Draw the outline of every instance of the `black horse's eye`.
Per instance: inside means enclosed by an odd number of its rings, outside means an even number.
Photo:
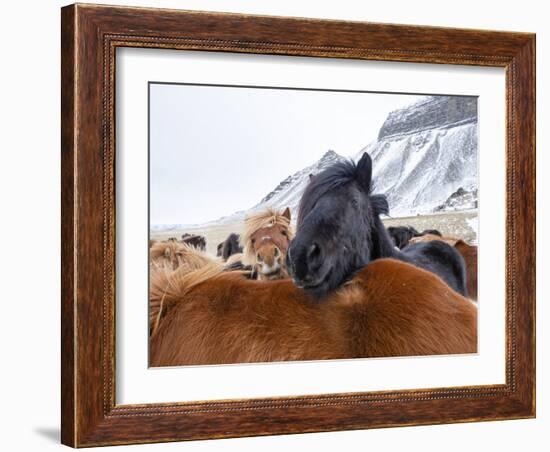
[[[286,237],[287,235],[287,231],[283,230],[282,229],[281,234]]]
[[[254,238],[252,238],[251,241],[252,244],[255,244],[256,239]]]

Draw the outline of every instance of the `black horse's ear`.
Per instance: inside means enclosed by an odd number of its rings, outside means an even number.
[[[371,195],[370,200],[373,211],[375,215],[389,215],[389,205],[385,195]]]
[[[365,152],[357,164],[356,174],[357,180],[362,187],[368,193],[370,190],[372,175],[372,160],[368,153]]]

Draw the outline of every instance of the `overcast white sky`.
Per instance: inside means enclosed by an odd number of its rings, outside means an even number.
[[[330,148],[343,156],[351,156],[376,139],[380,128],[389,112],[417,101],[423,96],[387,94],[292,90],[160,84],[150,84],[150,224],[192,224],[206,222],[253,206],[288,176],[318,160]]]

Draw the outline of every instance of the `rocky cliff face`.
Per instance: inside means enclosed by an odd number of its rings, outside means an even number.
[[[443,128],[456,125],[477,122],[477,99],[474,97],[452,96],[428,96],[412,106],[405,109],[401,109],[390,113],[379,132],[378,141],[385,140],[397,136],[401,136],[437,128]]]

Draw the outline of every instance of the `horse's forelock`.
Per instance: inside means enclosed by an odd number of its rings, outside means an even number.
[[[298,218],[297,225],[301,225],[305,217],[314,207],[320,199],[330,192],[350,182],[356,180],[357,174],[356,172],[357,168],[354,162],[350,160],[346,160],[334,164],[320,173],[311,178],[302,196],[299,207]]]

